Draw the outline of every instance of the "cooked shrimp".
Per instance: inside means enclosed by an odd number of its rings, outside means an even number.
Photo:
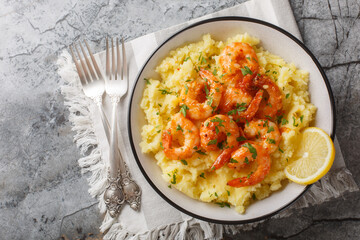
[[[237,122],[243,123],[251,121],[257,112],[261,102],[263,94],[263,90],[259,90],[253,98],[249,92],[248,92],[243,88],[228,87],[224,93],[219,107],[223,113],[233,116],[233,119]]]
[[[179,160],[191,157],[194,152],[196,148],[200,146],[200,142],[199,131],[197,127],[188,119],[184,117],[182,113],[178,113],[174,115],[168,125],[168,129],[163,131],[162,138],[162,142],[164,150],[165,155],[170,159],[175,159]],[[179,147],[174,147],[175,143]]]
[[[239,143],[238,138],[242,132],[238,127],[235,122],[228,117],[224,115],[216,115],[209,118],[201,124],[200,132],[201,146],[207,151],[215,151],[221,149],[222,151],[213,164],[211,168],[213,170],[221,168],[222,166],[230,160],[231,152],[237,148]]]
[[[271,160],[269,155],[259,143],[248,141],[244,144],[237,150],[231,154],[231,158],[232,162],[228,164],[228,167],[233,168],[240,170],[248,164],[252,164],[252,162],[257,162],[257,168],[255,172],[251,172],[248,176],[243,177],[234,179],[228,182],[227,185],[234,187],[240,187],[251,186],[261,182],[270,171],[271,164]]]
[[[219,57],[219,63],[225,73],[228,75],[240,74],[245,77],[246,76],[252,77],[256,75],[259,69],[258,59],[253,47],[246,43],[237,42],[233,42],[224,48],[222,52]]]
[[[185,84],[180,96],[181,106],[184,106],[190,119],[198,120],[205,119],[211,116],[217,108],[220,102],[223,89],[222,85],[220,83],[212,73],[206,70],[202,69],[199,73],[201,78],[191,82],[189,85]]]
[[[254,141],[261,142],[262,145],[266,151],[270,154],[274,152],[277,149],[281,139],[281,134],[277,126],[274,122],[269,121],[269,120],[260,119],[258,120],[254,120],[245,125],[244,132],[247,139],[253,139]]]
[[[276,114],[281,110],[282,106],[282,93],[278,86],[268,77],[263,75],[262,75],[255,78],[254,83],[257,86],[261,88],[267,92],[268,96],[267,100],[262,102],[256,115],[259,118],[269,118],[273,119]],[[265,96],[264,99],[266,99]]]

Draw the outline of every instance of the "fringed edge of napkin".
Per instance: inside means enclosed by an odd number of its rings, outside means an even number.
[[[69,53],[65,49],[56,63],[59,66],[58,73],[64,81],[64,85],[61,88],[61,92],[65,99],[64,104],[69,108],[69,120],[73,125],[72,130],[76,133],[74,136],[74,141],[79,149],[82,156],[78,161],[82,173],[90,172],[91,174],[88,179],[89,185],[89,194],[93,197],[98,199],[100,213],[106,213],[106,207],[103,199],[107,178],[106,166],[102,159],[97,138],[95,134],[89,106],[94,103],[83,94],[78,77]],[[224,231],[229,234],[234,234],[252,229],[265,220],[253,223],[238,225],[223,225],[210,223],[192,218],[181,222],[174,223],[164,226],[142,233],[136,234],[128,232],[117,220],[112,218],[107,213],[100,228],[101,232],[107,232],[103,239],[124,239],[128,240],[145,239],[221,239]],[[312,186],[308,192],[288,209],[272,217],[274,218],[285,217],[292,215],[292,210],[306,207],[322,203],[329,200],[340,196],[346,192],[353,192],[359,190],[349,170],[345,168],[340,168],[329,172],[326,176]]]

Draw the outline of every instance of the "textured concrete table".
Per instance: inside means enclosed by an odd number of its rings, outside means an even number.
[[[59,89],[62,83],[56,72],[57,68],[55,64],[57,57],[61,51],[74,41],[84,36],[100,49],[100,43],[105,35],[122,35],[127,40],[209,13],[235,5],[243,1],[223,1],[217,0],[192,2],[192,0],[180,1],[163,0],[107,1],[100,0],[28,1],[0,0],[0,79],[1,83],[0,102],[0,239],[55,239],[64,234],[70,238],[80,237],[89,232],[97,233],[102,219],[99,215],[95,200],[90,198],[87,192],[86,176],[81,176],[77,161],[79,154],[72,140],[73,136]],[[358,185],[360,183],[360,153],[359,149],[360,89],[359,75],[360,71],[360,40],[359,0],[330,0],[326,1],[298,0],[290,0],[293,10],[305,43],[314,53],[324,68],[331,83],[336,102],[337,118],[337,134],[348,167],[352,172]],[[353,193],[315,207],[310,207],[287,218],[267,221],[259,225],[254,230],[237,235],[243,239],[341,239],[357,239],[360,235],[360,193]],[[234,237],[227,235],[226,240]]]

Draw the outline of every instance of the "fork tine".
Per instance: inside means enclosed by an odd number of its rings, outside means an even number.
[[[120,49],[119,48],[119,40],[120,39],[116,38],[116,42],[117,58],[117,72],[116,70],[117,76],[121,77],[120,76],[122,72],[121,69]],[[121,78],[122,80],[122,77]]]
[[[73,47],[69,46],[73,60],[75,64],[80,80],[82,85],[86,84],[86,81],[84,77],[83,73],[79,64],[76,58],[72,48]]]
[[[76,48],[76,44],[74,44],[74,47],[79,57],[79,60],[81,64],[82,68],[83,71],[85,75],[85,79],[88,84],[90,81],[90,77],[87,71],[87,70],[86,66],[84,62],[81,58],[81,56],[79,52],[77,46]]]
[[[106,37],[106,75],[107,79],[110,79],[110,59],[109,50],[108,37]]]
[[[81,43],[79,41],[79,45],[83,54],[85,61],[87,65],[89,71],[91,75],[93,81],[96,80],[97,80],[97,76],[96,76],[94,71],[89,60],[85,51]]]
[[[113,38],[111,38],[112,55],[112,76],[114,76],[115,81],[117,78],[115,74],[115,65],[116,67],[115,62],[115,55],[113,42]]]
[[[128,79],[127,76],[127,68],[126,53],[124,41],[123,37],[121,40],[122,44],[122,51],[123,55],[122,53],[123,58],[122,60],[123,64],[121,76],[121,80],[122,79],[125,77],[127,79]]]
[[[91,59],[93,63],[93,65],[97,74],[98,78],[99,79],[103,79],[101,72],[93,55],[88,44],[86,40],[84,39],[85,44],[89,53]]]

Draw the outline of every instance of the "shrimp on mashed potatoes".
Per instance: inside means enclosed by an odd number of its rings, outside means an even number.
[[[194,147],[199,147],[200,143],[199,132],[198,128],[188,119],[184,117],[181,113],[177,113],[177,114],[173,116],[170,122],[167,130],[163,131],[162,138],[162,142],[164,150],[165,155],[170,159],[175,159],[179,160],[191,157],[195,151]]]
[[[212,151],[221,150],[221,153],[213,164],[211,168],[213,170],[221,168],[225,164],[230,160],[230,156],[232,151],[233,151],[238,147],[239,143],[237,140],[241,133],[236,123],[228,117],[224,115],[219,114],[209,118],[202,123],[200,130],[201,146],[207,151]]]
[[[234,187],[240,187],[251,186],[261,182],[270,171],[271,161],[270,156],[260,144],[252,141],[248,141],[242,145],[239,149],[232,153],[231,157],[232,161],[228,165],[228,167],[237,169],[239,171],[245,166],[253,162],[257,162],[257,168],[255,172],[251,172],[248,176],[243,177],[234,179],[228,182],[227,185]]]
[[[189,118],[197,120],[205,119],[211,116],[217,108],[220,102],[223,88],[222,86],[213,74],[207,70],[201,69],[199,72],[200,78],[189,83],[189,85],[185,84],[181,92],[180,100],[181,102],[181,106],[185,105],[187,108],[187,113]]]
[[[272,153],[277,149],[281,139],[281,134],[276,124],[266,119],[257,119],[259,120],[254,120],[245,125],[244,130],[245,135],[248,139],[252,139],[255,141],[260,142],[267,151],[271,154]]]

